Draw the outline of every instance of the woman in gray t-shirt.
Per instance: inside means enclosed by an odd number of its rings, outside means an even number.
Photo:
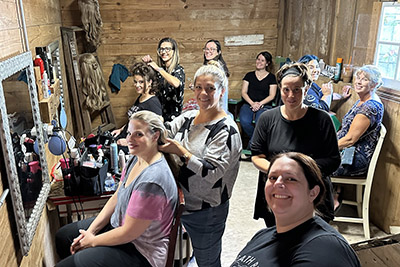
[[[165,266],[168,249],[168,238],[178,197],[176,184],[173,175],[163,154],[158,151],[158,145],[166,141],[166,131],[159,116],[149,111],[141,111],[132,115],[129,123],[127,140],[130,154],[134,155],[129,161],[122,174],[121,182],[115,194],[111,197],[97,217],[66,225],[57,232],[56,239],[57,252],[63,260],[56,265],[59,266]]]

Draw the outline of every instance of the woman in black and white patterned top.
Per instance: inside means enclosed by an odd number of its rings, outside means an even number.
[[[179,63],[179,51],[177,43],[174,39],[168,37],[160,40],[158,45],[157,52],[158,55],[156,64],[153,60],[150,55],[146,55],[142,60],[157,71],[157,78],[160,85],[158,96],[162,105],[162,110],[164,121],[170,121],[181,114],[183,106],[183,99],[185,80],[185,75],[184,68]]]
[[[236,123],[221,107],[222,97],[228,86],[228,82],[225,73],[215,65],[205,65],[198,69],[194,78],[194,94],[200,110],[187,111],[166,125],[170,136],[169,142],[161,147],[162,151],[175,154],[180,157],[182,163],[178,180],[185,196],[186,212],[182,217],[182,221],[191,238],[196,259],[198,266],[220,266],[221,240],[224,229],[229,207],[229,201],[239,168],[239,159],[242,147],[240,136]]]

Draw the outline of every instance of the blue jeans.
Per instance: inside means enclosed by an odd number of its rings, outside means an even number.
[[[240,120],[240,124],[243,130],[250,139],[249,143],[248,148],[250,148],[251,141],[255,127],[255,124],[258,120],[260,116],[262,113],[270,108],[269,106],[265,106],[257,111],[258,112],[253,112],[249,104],[245,103],[241,107],[239,116]],[[255,122],[255,123],[254,124],[253,122],[253,118]]]
[[[194,212],[186,215],[182,215],[181,219],[183,224],[191,239],[196,260],[199,267],[220,267],[221,263],[220,259],[222,243],[222,236],[224,231],[229,208],[229,200],[224,203],[216,207]]]

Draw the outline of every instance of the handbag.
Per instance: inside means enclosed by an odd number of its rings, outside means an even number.
[[[341,152],[341,164],[344,165],[352,165],[354,157],[355,151],[355,146],[351,146],[351,147],[344,148]]]

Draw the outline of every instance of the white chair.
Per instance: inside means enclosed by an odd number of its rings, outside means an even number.
[[[356,201],[343,200],[343,204],[352,205],[357,206],[357,210],[359,218],[353,217],[336,217],[335,215],[334,221],[342,222],[359,223],[363,223],[364,235],[366,239],[370,239],[369,216],[369,206],[370,196],[374,174],[379,155],[381,150],[384,139],[387,131],[383,124],[381,126],[380,135],[369,166],[366,178],[340,177],[331,177],[332,183],[343,184],[347,184],[356,185]],[[364,193],[363,190],[363,185],[364,187]]]

